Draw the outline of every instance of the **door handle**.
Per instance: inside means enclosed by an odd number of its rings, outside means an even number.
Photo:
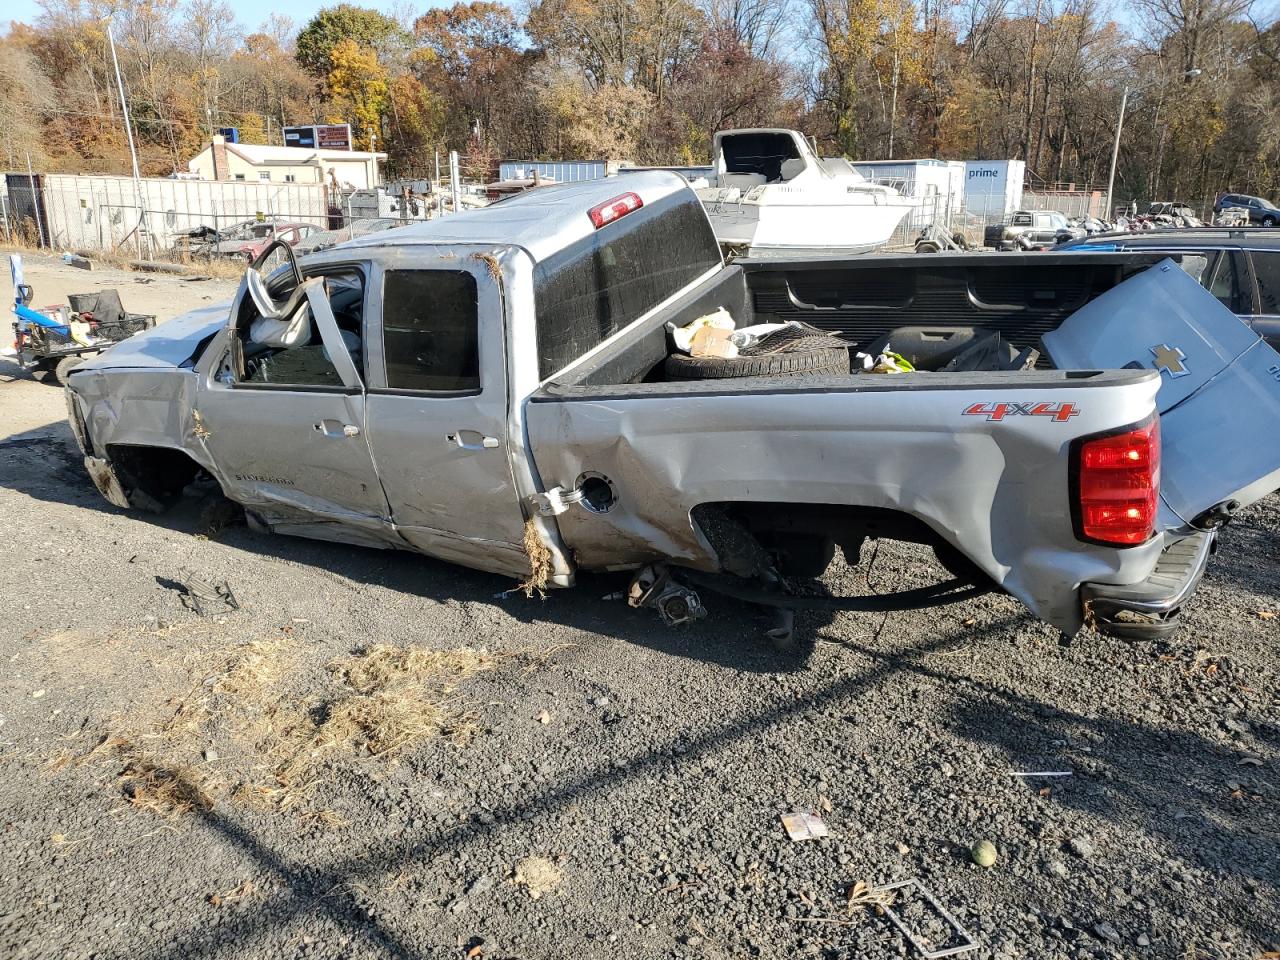
[[[317,432],[331,438],[347,438],[359,436],[361,432],[358,426],[351,424],[346,424],[336,420],[327,419],[312,425]]]
[[[500,443],[499,438],[482,435],[478,431],[466,430],[459,430],[446,436],[446,440],[455,445],[460,449],[471,450],[493,449],[499,447]]]

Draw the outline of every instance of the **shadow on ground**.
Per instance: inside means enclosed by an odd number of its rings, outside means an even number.
[[[545,622],[606,634],[674,656],[697,658],[742,671],[770,673],[802,670],[812,653],[815,633],[831,621],[831,614],[809,610],[800,615],[796,643],[789,649],[773,649],[764,636],[772,621],[769,611],[728,598],[702,594],[710,617],[695,630],[663,628],[654,611],[630,609],[617,595],[629,585],[630,574],[580,573],[575,589],[550,591],[542,600],[526,598],[510,578],[472,570],[407,551],[386,550],[256,532],[238,524],[215,534],[219,543],[253,554],[322,569],[360,583],[435,602],[452,601],[492,606],[526,624]],[[172,532],[193,535],[205,533],[207,507],[223,499],[216,484],[208,479],[194,483],[176,506],[162,514],[120,510],[103,499],[86,474],[67,423],[56,422],[0,440],[0,485],[41,500],[103,513],[119,515]]]
[[[996,745],[1019,762],[1067,729],[1090,729],[1116,750],[1098,753],[1103,770],[1090,778],[1094,788],[1068,793],[1064,801],[1103,817],[1127,821],[1160,843],[1170,856],[1191,865],[1218,859],[1217,875],[1275,888],[1278,880],[1273,856],[1275,837],[1221,824],[1229,802],[1205,783],[1183,782],[1164,758],[1166,754],[1214,754],[1224,765],[1235,762],[1220,747],[1191,733],[1160,730],[1117,717],[1086,717],[987,685],[988,702],[978,707],[957,706],[950,720],[958,733],[975,742]],[[630,781],[657,776],[661,765],[673,762],[671,749],[657,749],[631,757],[621,767],[604,761],[591,773],[547,787],[542,794],[492,810],[492,822],[471,821],[406,843],[383,841],[329,870],[289,861],[235,822],[213,811],[201,813],[203,824],[239,848],[280,881],[283,890],[276,899],[244,914],[233,931],[193,928],[176,944],[149,952],[133,950],[112,955],[129,960],[247,954],[256,937],[271,938],[273,929],[320,911],[370,948],[390,957],[414,960],[431,956],[363,907],[350,890],[413,865],[462,850],[494,833],[521,828],[527,817],[552,815],[591,796],[619,789]],[[891,653],[850,644],[871,659],[870,666],[819,687],[809,698],[759,711],[681,742],[679,767],[696,770],[719,750],[755,740],[772,725],[787,722],[806,712],[849,710],[858,697],[897,676],[913,674],[945,681],[963,678],[925,662],[963,636],[958,631],[911,650]],[[1274,913],[1250,913],[1224,905],[1233,921],[1265,943],[1280,937],[1280,926]],[[1012,618],[991,624],[982,634],[998,633],[1012,622]],[[980,638],[967,630],[963,640],[972,644]]]

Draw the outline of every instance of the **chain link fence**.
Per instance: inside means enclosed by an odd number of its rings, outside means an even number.
[[[198,243],[235,225],[269,221],[299,223],[321,230],[341,227],[350,201],[341,197],[331,203],[329,188],[322,184],[277,184],[167,179],[20,173],[6,175],[4,196],[0,200],[0,229],[6,243],[25,243],[60,251],[83,252],[123,251],[145,259],[184,260],[200,249],[207,255],[217,255],[209,243]]]
[[[1013,210],[1058,211],[1069,218],[1102,217],[1103,196],[1101,192],[1087,188],[1079,190],[1036,191],[1021,188],[1011,195],[1003,190],[976,190],[971,186],[958,194],[930,193],[912,197],[913,183],[902,178],[877,178],[872,182],[897,189],[910,207],[884,248],[888,253],[913,250],[918,239],[932,226],[951,238],[962,238],[967,246],[982,249],[986,227],[1007,222]]]

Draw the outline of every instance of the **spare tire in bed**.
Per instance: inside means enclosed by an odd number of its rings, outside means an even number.
[[[669,380],[717,379],[722,378],[841,375],[850,373],[850,362],[847,348],[821,348],[809,351],[751,355],[740,355],[734,358],[697,358],[681,353],[673,353],[665,360],[665,373]]]
[[[794,322],[770,334],[753,346],[746,348],[735,358],[697,358],[678,352],[668,355],[665,365],[665,375],[670,380],[716,379],[724,378],[843,375],[851,372],[848,345],[836,337],[804,323]]]

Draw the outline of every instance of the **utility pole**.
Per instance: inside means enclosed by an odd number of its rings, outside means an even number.
[[[1121,137],[1130,91],[1130,87],[1127,83],[1123,89],[1122,97],[1113,146],[1108,183],[1105,213],[1108,221],[1112,220],[1113,214],[1112,207],[1114,183]],[[1192,68],[1182,73],[1182,79],[1186,82],[1202,74],[1203,70],[1199,68]],[[1141,93],[1150,84],[1140,86],[1136,92]]]
[[[1106,198],[1106,204],[1104,208],[1104,217],[1109,223],[1114,217],[1112,208],[1113,196],[1113,191],[1122,131],[1129,93],[1129,87],[1127,83],[1123,89],[1122,98],[1113,146]]]
[[[110,22],[107,23],[106,31],[109,42],[127,137],[132,163],[132,167],[139,217],[137,226],[139,254],[142,255],[142,235],[146,217],[142,194],[140,174],[135,144],[131,127],[130,116],[126,99]],[[148,246],[150,246],[150,235],[148,230]]]
[[[38,239],[38,244],[41,246],[45,245],[44,233],[40,209],[40,197],[36,189],[29,150],[26,154],[30,187],[37,225]],[[51,239],[49,245],[52,246]]]
[[[461,208],[461,191],[459,161],[458,152],[450,150],[449,155],[449,165],[451,184],[451,188],[453,211],[455,213],[459,212]]]

